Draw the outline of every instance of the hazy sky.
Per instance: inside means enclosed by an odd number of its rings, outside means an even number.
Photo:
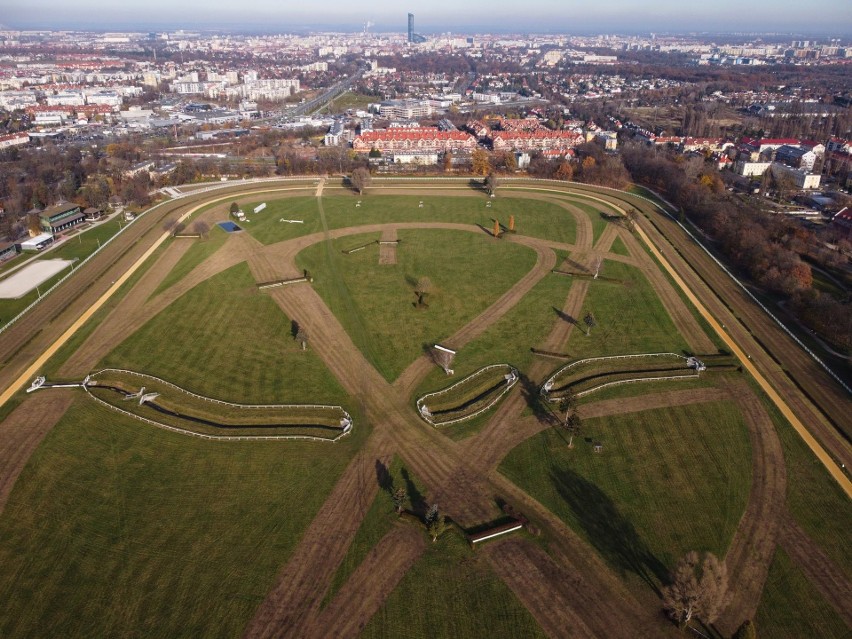
[[[0,23],[13,28],[101,28],[105,29],[220,28],[240,30],[279,31],[328,28],[358,28],[367,21],[374,22],[376,30],[404,32],[407,12],[415,13],[416,29],[425,33],[445,31],[469,32],[506,31],[572,32],[576,33],[603,32],[742,31],[816,33],[843,36],[852,34],[852,0],[600,0],[596,2],[569,0],[524,0],[511,3],[499,0],[433,0],[429,1],[371,0],[362,3],[349,0],[252,0],[245,2],[218,0],[149,0],[142,2],[115,0],[76,0],[72,2],[53,0],[4,0]]]

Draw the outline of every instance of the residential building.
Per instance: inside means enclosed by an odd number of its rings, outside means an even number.
[[[472,135],[459,131],[441,131],[436,128],[424,127],[414,128],[394,128],[382,130],[367,131],[355,137],[353,141],[353,149],[358,152],[368,152],[374,148],[382,152],[413,151],[472,151],[476,146],[476,140]]]

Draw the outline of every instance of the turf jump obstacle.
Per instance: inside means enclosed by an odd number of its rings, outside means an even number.
[[[334,442],[352,433],[353,421],[349,413],[340,406],[315,404],[240,404],[199,395],[162,379],[149,375],[121,369],[104,369],[87,376],[83,382],[47,384],[43,376],[36,379],[28,391],[50,388],[82,388],[93,400],[113,410],[160,428],[184,435],[215,441],[295,440]],[[226,431],[273,429],[287,429],[330,431],[337,434],[333,437],[323,437],[306,434],[222,434],[201,431],[198,426]],[[126,390],[124,386],[137,388],[130,382],[155,384],[156,391],[146,393],[146,385],[135,391]],[[216,406],[220,407],[219,422],[209,418],[207,405],[212,405],[215,418]],[[131,400],[127,410],[107,399],[114,396],[123,404]],[[253,418],[261,420],[268,417],[284,423],[251,422]],[[229,419],[228,410],[232,415],[249,416],[247,420]],[[167,417],[187,427],[166,423]],[[183,412],[170,408],[168,404],[182,406]],[[162,396],[166,403],[154,401]],[[306,423],[305,416],[316,423]],[[97,377],[106,377],[105,384]]]
[[[435,427],[456,424],[472,419],[492,408],[520,379],[517,369],[508,364],[492,364],[478,370],[445,389],[429,393],[417,400],[417,412],[424,421]],[[441,405],[439,400],[430,409],[426,402],[431,399],[437,400],[454,392],[458,393],[465,385],[473,387],[469,394],[462,392],[454,401],[446,401],[453,397],[445,398],[445,404]],[[477,386],[479,378],[488,374],[494,375],[494,383],[479,392],[482,386]],[[441,415],[449,416],[449,419],[441,419]],[[504,371],[501,376],[499,368]],[[461,412],[461,416],[455,418]]]

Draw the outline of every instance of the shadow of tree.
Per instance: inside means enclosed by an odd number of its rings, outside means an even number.
[[[412,507],[411,512],[422,519],[424,518],[428,507],[425,498],[411,479],[410,475],[406,468],[402,468],[401,475],[406,486],[406,491]]]
[[[393,493],[393,478],[388,468],[381,460],[377,459],[375,463],[375,467],[377,482],[380,488],[381,489],[389,493]]]
[[[552,305],[552,308],[558,317],[564,321],[572,324],[577,325],[578,323],[577,319]]]
[[[558,417],[554,414],[553,410],[542,397],[539,391],[539,386],[522,372],[518,374],[522,397],[538,421],[543,424],[554,425],[559,423]]]
[[[616,506],[602,490],[585,478],[569,469],[551,470],[551,479],[559,494],[569,507],[591,543],[601,554],[606,561],[622,572],[633,572],[646,582],[659,595],[659,584],[667,583],[669,574],[665,565],[656,558],[643,541],[631,522],[622,515]]]

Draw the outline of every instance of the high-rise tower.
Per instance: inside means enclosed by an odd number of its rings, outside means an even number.
[[[407,17],[408,19],[408,28],[407,32],[408,40],[407,38],[408,43],[414,43],[414,14],[408,13]]]

